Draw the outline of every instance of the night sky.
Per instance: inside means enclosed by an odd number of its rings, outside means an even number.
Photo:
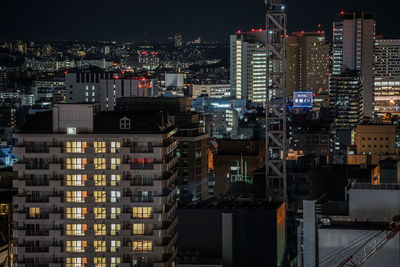
[[[1,2],[0,13],[0,40],[12,40],[16,39],[35,40],[61,39],[66,40],[100,40],[143,41],[144,32],[148,32],[149,40],[161,41],[176,33],[182,33],[184,41],[199,36],[207,40],[229,41],[229,35],[239,29],[244,30],[265,27],[265,16],[266,8],[263,0],[148,0],[144,1],[136,0],[109,1],[99,0],[5,0]],[[330,31],[333,18],[343,9],[350,10],[373,11],[377,17],[377,33],[389,37],[400,37],[398,9],[394,8],[395,0],[382,0],[378,2],[370,0],[286,0],[287,7],[289,32],[304,30],[316,30],[316,25],[321,24],[325,30]]]

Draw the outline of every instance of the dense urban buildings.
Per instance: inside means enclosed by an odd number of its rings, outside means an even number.
[[[33,13],[30,4],[10,1],[2,7],[7,15],[0,29],[0,222],[0,266],[33,267],[112,267],[123,266],[142,267],[343,266],[398,266],[400,262],[399,232],[400,142],[400,42],[394,7],[349,0],[340,7],[333,0],[317,11],[316,4],[287,3],[283,0],[257,1],[241,9],[226,1],[214,1],[211,13],[209,4],[193,2],[184,5],[157,0],[150,4],[140,1],[125,4],[122,12],[108,12],[103,5],[87,0],[82,7],[71,12],[56,5],[43,5]],[[32,15],[52,21],[45,33],[37,34],[39,19],[31,19]],[[200,13],[208,15],[204,23],[193,24]],[[137,12],[127,20],[123,13],[129,10],[152,11]],[[292,13],[302,14],[301,20],[296,20]],[[170,19],[157,15],[159,10]],[[67,29],[59,21],[68,21]],[[96,23],[100,17],[104,23]]]

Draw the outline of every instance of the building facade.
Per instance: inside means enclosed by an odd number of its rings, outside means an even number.
[[[43,112],[29,118],[21,132],[15,135],[20,145],[13,149],[20,161],[14,165],[14,171],[18,172],[18,176],[14,181],[14,187],[18,189],[18,195],[12,199],[18,211],[14,216],[17,225],[13,236],[19,240],[14,250],[18,258],[15,266],[63,266],[72,267],[97,266],[174,266],[176,217],[175,186],[177,159],[174,152],[177,145],[175,127],[154,116],[138,116],[113,112],[101,113],[99,104],[69,104],[55,106],[52,113]]]
[[[251,30],[253,31],[243,33],[239,32],[235,35],[231,35],[230,40],[230,71],[231,95],[237,99],[246,99],[253,102],[266,102],[267,53],[265,47],[267,31],[263,30]]]
[[[319,31],[317,32],[302,32],[294,33],[287,38],[287,45],[286,62],[287,66],[286,81],[286,96],[291,98],[293,91],[311,91],[316,94],[324,94],[328,93],[329,83],[329,46],[326,42],[324,32]]]
[[[341,12],[339,20],[333,23],[333,42],[332,57],[333,61],[332,72],[333,75],[338,75],[347,69],[355,70],[359,70],[363,80],[363,87],[362,94],[363,104],[362,115],[365,117],[372,117],[373,107],[373,63],[375,32],[375,20],[373,14],[350,12]]]
[[[375,41],[374,56],[374,115],[380,117],[384,117],[388,115],[400,115],[400,68],[399,64],[400,44],[400,39],[379,39]]]

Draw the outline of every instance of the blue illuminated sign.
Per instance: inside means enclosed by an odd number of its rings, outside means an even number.
[[[313,99],[313,92],[294,92],[293,95],[293,107],[310,108],[312,107]]]

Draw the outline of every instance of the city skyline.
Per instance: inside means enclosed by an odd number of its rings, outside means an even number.
[[[67,3],[61,8],[59,2],[53,3],[47,0],[41,1],[41,6],[34,2],[24,0],[17,3],[13,2],[5,2],[0,12],[2,19],[2,26],[0,30],[1,39],[6,40],[18,39],[27,40],[78,40],[87,41],[104,40],[127,41],[143,41],[146,32],[148,41],[165,40],[176,33],[182,33],[185,41],[201,36],[204,40],[229,41],[229,34],[239,30],[249,30],[253,28],[264,28],[266,7],[263,0],[251,0],[246,2],[244,7],[240,0],[230,1],[228,6],[223,0],[217,2],[209,0],[188,4],[181,0],[168,1],[152,0],[142,3],[122,1],[117,4],[100,3],[92,1],[78,2],[74,0]],[[334,18],[341,10],[350,11],[354,10],[374,13],[377,18],[377,34],[381,34],[388,38],[396,37],[395,28],[395,9],[387,9],[385,4],[377,6],[371,1],[338,1],[325,3],[312,0],[307,2],[287,1],[288,25],[288,32],[303,30],[308,31],[317,30],[317,25],[321,24],[323,29],[330,35]]]

